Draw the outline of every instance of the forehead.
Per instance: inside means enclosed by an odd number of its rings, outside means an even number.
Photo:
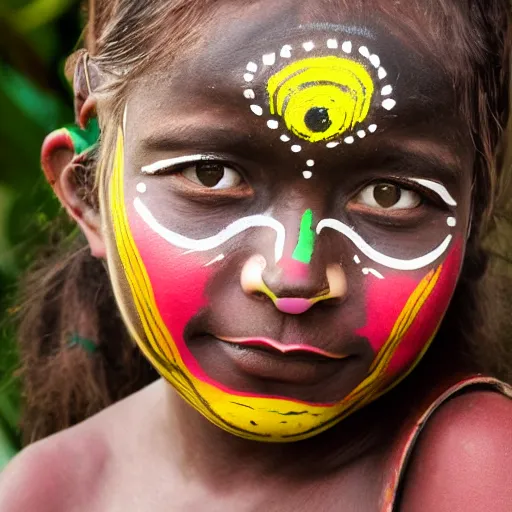
[[[255,116],[263,117],[263,123],[275,122],[268,110],[279,110],[277,103],[272,106],[272,94],[285,96],[284,82],[291,78],[296,91],[304,86],[293,76],[304,70],[293,67],[293,63],[306,62],[305,67],[314,67],[316,71],[307,70],[311,78],[327,91],[327,81],[335,79],[338,72],[346,74],[346,66],[364,88],[369,85],[374,89],[367,116],[366,131],[377,123],[379,127],[397,131],[409,129],[412,122],[419,127],[442,123],[445,130],[455,133],[449,121],[460,115],[451,78],[428,50],[425,41],[430,40],[427,25],[411,31],[410,22],[407,29],[396,13],[385,13],[371,6],[376,2],[352,2],[349,7],[344,1],[267,0],[243,4],[236,2],[222,4],[205,25],[198,27],[200,42],[168,66],[158,64],[158,71],[140,82],[133,90],[138,99],[130,105],[131,120],[145,131],[155,132],[163,122],[173,130],[186,116],[188,125],[214,119],[217,125],[237,129],[243,125],[246,136],[252,128],[258,129]],[[352,83],[341,83],[344,93],[352,94]],[[421,37],[414,38],[414,32],[421,33]],[[337,71],[340,62],[343,69]]]
[[[209,13],[208,19],[191,29],[197,31],[199,43],[184,53],[183,58],[178,55],[172,66],[172,75],[176,78],[206,78],[209,83],[220,82],[228,85],[230,80],[237,84],[239,70],[248,60],[280,49],[283,45],[299,46],[309,38],[320,40],[324,37],[335,36],[368,45],[377,53],[385,58],[388,66],[395,67],[397,72],[407,74],[401,79],[417,78],[418,82],[427,76],[432,80],[440,80],[444,73],[441,61],[434,59],[443,45],[440,41],[444,36],[432,22],[433,14],[427,14],[426,2],[420,0],[419,5],[412,0],[407,8],[396,8],[397,2],[368,0],[358,0],[351,2],[344,0],[281,0],[277,2],[270,0],[244,2],[238,1],[220,2],[216,10]],[[447,55],[448,48],[443,48],[446,62],[456,53],[455,48]],[[166,65],[162,62],[164,78]],[[422,8],[426,12],[421,15]]]

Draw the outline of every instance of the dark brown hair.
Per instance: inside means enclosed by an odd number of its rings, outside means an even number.
[[[31,442],[78,422],[155,379],[156,375],[130,339],[118,312],[104,263],[91,256],[80,235],[73,240],[58,240],[26,277],[22,285],[27,299],[21,318],[18,338],[22,354],[25,404],[23,420],[24,440]],[[497,163],[498,147],[508,115],[509,54],[510,50],[510,17],[508,0],[411,0],[399,4],[384,0],[351,0],[350,9],[372,9],[403,20],[404,30],[413,31],[448,68],[473,135],[477,157],[474,173],[474,201],[473,224],[462,275],[439,337],[455,340],[449,344],[468,368],[491,372],[510,380],[512,366],[507,347],[500,336],[494,336],[492,317],[485,308],[487,301],[483,284],[488,259],[482,245],[482,234],[487,230],[501,177]],[[76,168],[76,179],[80,179],[84,196],[93,204],[97,204],[96,185],[101,183],[110,164],[115,130],[121,118],[123,101],[131,84],[159,62],[170,62],[198,40],[198,30],[219,5],[228,2],[235,5],[249,2],[245,0],[147,0],[90,0],[87,9],[88,23],[84,35],[84,49],[70,58],[68,68],[79,77],[85,62],[98,72],[93,77],[94,94],[98,97],[98,113],[102,135],[100,151],[87,153]],[[93,341],[93,352],[71,341],[77,336]],[[441,48],[453,48],[449,55],[444,55]],[[424,35],[424,26],[429,26],[430,37]],[[440,40],[445,41],[443,46],[433,43]],[[494,299],[493,310],[498,310]]]

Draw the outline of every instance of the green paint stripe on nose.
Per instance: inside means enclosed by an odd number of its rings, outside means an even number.
[[[298,241],[297,245],[293,253],[292,258],[297,261],[307,264],[311,262],[314,249],[316,234],[312,228],[313,220],[313,215],[312,210],[308,209],[304,213],[302,217]]]

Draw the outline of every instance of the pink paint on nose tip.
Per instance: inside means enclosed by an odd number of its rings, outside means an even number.
[[[284,313],[296,315],[301,314],[305,312],[311,308],[313,304],[310,300],[301,298],[280,298],[276,300],[276,305],[277,309]]]
[[[303,281],[307,280],[310,274],[310,265],[306,264],[285,256],[280,260],[279,265],[283,270],[285,279],[292,280]]]

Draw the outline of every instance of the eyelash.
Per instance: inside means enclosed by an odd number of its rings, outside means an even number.
[[[352,197],[356,197],[366,187],[379,184],[386,183],[410,190],[420,195],[421,199],[420,207],[426,203],[439,208],[449,209],[445,202],[433,191],[414,182],[406,179],[394,176],[392,177],[384,177],[370,181],[361,186]],[[243,181],[248,184],[245,174],[239,167],[228,159],[219,155],[208,155],[208,158],[199,159],[184,163],[172,165],[159,169],[152,175],[173,175],[178,174],[193,166],[206,162],[222,165],[231,168],[240,174]],[[210,189],[207,189],[212,194],[216,193]]]
[[[448,210],[448,205],[434,192],[428,188],[424,187],[417,183],[406,179],[394,177],[392,178],[375,181],[372,183],[380,183],[384,182],[389,183],[414,192],[420,195],[423,205],[425,201],[426,202],[435,206],[444,208]]]

